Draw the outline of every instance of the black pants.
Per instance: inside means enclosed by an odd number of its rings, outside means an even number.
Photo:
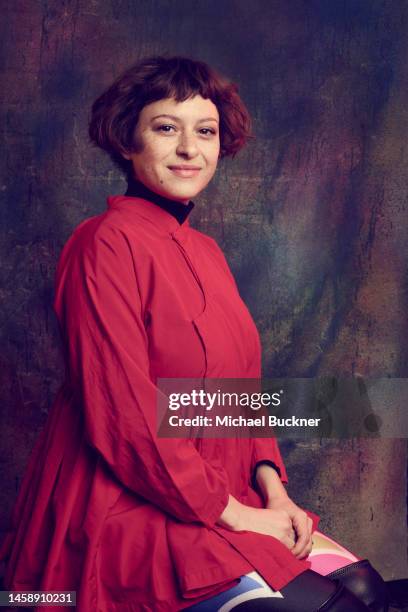
[[[242,578],[242,587],[238,585],[222,594],[189,608],[193,612],[214,612],[225,609],[235,612],[339,612],[387,612],[388,605],[385,582],[367,560],[362,560],[335,571],[328,576],[323,576],[311,570],[305,571],[281,589],[279,593],[272,592],[267,585],[263,593],[258,596],[258,590],[251,584],[250,575]]]

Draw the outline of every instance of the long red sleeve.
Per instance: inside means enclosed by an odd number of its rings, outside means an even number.
[[[134,263],[126,236],[121,230],[92,218],[80,226],[68,242],[61,257],[57,275],[56,297],[54,305],[67,351],[68,378],[73,388],[78,391],[78,409],[83,409],[86,435],[89,442],[103,457],[116,477],[129,489],[183,521],[199,521],[208,525],[214,524],[228,502],[227,480],[223,468],[217,469],[205,462],[189,440],[156,438],[156,412],[157,390],[149,374],[148,344]]]

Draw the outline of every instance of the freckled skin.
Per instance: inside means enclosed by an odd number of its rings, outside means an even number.
[[[159,100],[144,107],[140,113],[135,132],[136,151],[124,154],[124,157],[132,162],[135,177],[156,193],[166,197],[186,203],[204,189],[212,178],[216,170],[220,152],[219,121],[219,113],[212,101],[197,95],[182,102],[178,102],[171,98]],[[179,176],[171,168],[180,165],[199,168],[192,176]]]

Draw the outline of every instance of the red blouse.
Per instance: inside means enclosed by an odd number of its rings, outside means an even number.
[[[14,510],[12,522],[0,555],[6,562],[5,588],[9,590],[77,590],[77,609],[81,612],[177,611],[225,587],[242,574],[256,569],[274,589],[279,589],[311,565],[297,559],[278,539],[250,532],[232,532],[215,525],[231,493],[245,504],[261,507],[261,498],[251,487],[251,472],[258,461],[270,460],[278,466],[285,482],[286,474],[275,439],[163,439],[156,436],[156,379],[163,378],[260,378],[260,344],[256,327],[238,292],[225,258],[214,240],[190,227],[187,219],[181,226],[170,213],[146,200],[125,196],[110,196],[106,213],[87,219],[78,226],[64,248],[58,265],[54,308],[60,325],[66,357],[66,378],[57,395],[45,427],[33,451]]]

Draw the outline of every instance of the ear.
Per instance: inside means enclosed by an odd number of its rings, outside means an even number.
[[[129,161],[131,160],[132,153],[133,152],[123,146],[119,146],[118,149],[119,154],[125,159]]]

